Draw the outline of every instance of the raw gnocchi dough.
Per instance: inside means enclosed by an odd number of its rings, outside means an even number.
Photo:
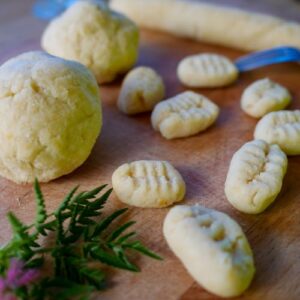
[[[144,160],[123,164],[112,174],[112,182],[113,188],[116,194],[121,201],[130,205],[141,207],[146,207],[157,208],[166,207],[176,202],[183,200],[185,193],[185,184],[180,174],[169,162],[163,161],[149,161]]]
[[[194,1],[180,0],[110,0],[112,8],[123,13],[135,21],[138,25],[159,30],[163,30],[179,36],[190,38],[208,43],[216,44],[240,49],[249,51],[266,49],[272,47],[286,45],[300,47],[300,27],[299,23],[286,21],[282,19],[268,15],[250,12],[235,8],[223,7],[220,5],[213,5],[195,0]]]
[[[194,55],[184,58],[179,64],[177,70],[177,74],[180,81],[185,85],[191,87],[220,87],[228,85],[232,83],[237,79],[238,75],[238,71],[236,67],[229,59],[224,56],[215,54],[205,53],[203,54]]]
[[[24,53],[11,59],[0,67],[0,175],[12,180],[17,183],[33,183],[36,177],[40,182],[48,182],[61,176],[68,174],[80,166],[88,157],[99,135],[102,125],[102,113],[99,89],[95,77],[87,68],[76,62],[63,59],[38,51]]]
[[[290,104],[291,100],[291,96],[288,90],[282,86],[278,84],[267,78],[265,78],[255,82],[245,89],[241,99],[241,107],[244,112],[253,117],[258,118],[262,117],[268,113],[274,111],[278,111],[283,109]]]
[[[234,155],[231,161],[225,184],[225,193],[229,202],[237,209],[243,212],[253,214],[259,213],[263,211],[274,201],[281,189],[283,179],[287,169],[287,158],[284,152],[276,145],[270,145],[264,141],[260,140],[254,140],[243,145]]]
[[[257,139],[262,139],[269,143],[274,144],[272,143],[278,144],[283,151],[288,155],[300,155],[300,110],[296,110],[294,111],[284,111],[272,112],[263,117],[258,123],[255,129],[254,137]]]
[[[99,83],[105,83],[110,82],[115,79],[118,75],[127,72],[135,63],[138,57],[139,45],[139,31],[137,26],[130,20],[124,16],[109,9],[105,1],[91,0],[78,0],[59,16],[51,21],[43,34],[41,43],[43,48],[48,52],[54,55],[70,60],[78,61],[88,67],[95,75]]]
[[[178,205],[170,210],[165,219],[163,227],[163,232],[167,242],[171,249],[184,265],[193,278],[202,286],[209,291],[221,297],[231,297],[240,295],[247,289],[251,282],[255,272],[253,255],[247,239],[239,225],[227,215],[223,213],[197,205],[192,206]]]
[[[219,114],[219,109],[217,105],[202,95],[189,91],[187,91],[165,101],[163,101],[156,105],[152,113],[151,120],[153,128],[161,133],[167,139],[179,138],[194,135],[206,129],[215,122]]]
[[[122,86],[118,100],[118,107],[123,113],[128,114],[135,114],[148,111],[151,111],[156,104],[163,99],[165,91],[164,83],[160,75],[156,71],[151,68],[147,67],[137,67],[128,73],[123,82]]]

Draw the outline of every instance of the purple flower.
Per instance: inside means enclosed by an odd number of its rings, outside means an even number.
[[[18,300],[18,299],[15,295],[11,294],[7,294],[3,295],[0,294],[1,298],[1,300]]]
[[[4,292],[5,286],[6,288],[5,280],[2,278],[0,278],[0,294],[3,290]]]
[[[34,282],[39,276],[39,272],[35,269],[28,269],[24,268],[24,262],[20,260],[12,258],[10,264],[5,276],[0,279],[0,300],[18,300],[13,294],[14,290],[15,290],[21,287],[26,286]]]

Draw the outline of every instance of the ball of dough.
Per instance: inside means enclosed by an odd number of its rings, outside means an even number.
[[[99,99],[99,90],[94,76],[87,68],[77,62],[69,61],[40,52],[29,52],[16,57],[8,61],[0,67],[0,174],[5,177],[18,183],[26,183],[33,182],[35,178],[42,182],[46,182],[71,172],[79,166],[87,159],[100,132],[102,121],[101,105]]]
[[[208,53],[204,53],[202,54],[192,55],[185,58],[179,63],[177,70],[177,74],[179,79],[181,83],[189,87],[206,87],[210,88],[215,87],[222,87],[228,85],[232,83],[237,79],[239,74],[237,69],[233,62],[230,61],[227,57],[220,55]]]
[[[288,106],[291,101],[291,96],[288,90],[282,86],[274,82],[267,78],[256,81],[244,90],[241,100],[241,107],[244,112],[253,117],[258,118],[262,117],[268,113],[274,111],[278,111],[283,109]]]
[[[142,160],[124,164],[115,170],[112,176],[112,182],[113,188],[116,194],[121,201],[127,204],[139,207],[150,208],[160,208],[169,206],[176,202],[180,202],[184,197],[186,189],[185,184],[180,174],[169,162],[163,161]]]
[[[91,69],[95,75],[99,83],[109,82],[115,79],[118,74],[124,73],[132,67],[136,61],[138,54],[138,46],[139,36],[137,26],[126,17],[109,9],[106,5],[98,1],[88,0],[90,1],[78,1],[73,5],[64,13],[52,21],[46,29],[42,38],[42,47],[51,54],[64,58],[77,61],[83,64]]]
[[[152,110],[155,105],[163,99],[165,93],[165,89],[163,81],[160,75],[156,71],[151,68],[147,67],[137,67],[128,73],[123,82],[122,86],[118,100],[118,107],[123,113],[128,114],[135,114]]]

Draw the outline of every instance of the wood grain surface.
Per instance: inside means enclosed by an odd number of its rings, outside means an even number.
[[[127,117],[118,111],[115,104],[118,94],[121,80],[110,85],[100,87],[103,105],[104,125],[101,135],[91,155],[84,165],[69,175],[42,186],[49,210],[53,210],[67,191],[79,182],[84,190],[103,183],[110,183],[112,171],[124,162],[142,159],[156,159],[169,160],[182,174],[187,184],[187,193],[184,203],[189,204],[197,203],[226,212],[240,223],[246,234],[254,251],[257,272],[251,287],[240,299],[289,300],[300,300],[300,157],[290,157],[288,170],[280,197],[261,215],[248,215],[240,213],[229,204],[224,195],[224,183],[229,164],[233,153],[246,142],[252,139],[256,121],[243,113],[239,106],[240,96],[246,86],[257,79],[268,77],[286,86],[292,92],[294,100],[290,109],[300,108],[300,67],[296,64],[282,64],[242,74],[237,83],[227,88],[194,90],[208,96],[220,106],[221,114],[216,124],[205,132],[191,138],[168,141],[152,130],[149,113],[134,117]],[[188,274],[179,261],[168,248],[162,236],[162,222],[169,209],[146,209],[130,208],[127,218],[135,219],[138,223],[136,228],[142,241],[165,258],[163,262],[137,257],[137,263],[142,269],[142,273],[134,274],[124,271],[108,271],[110,275],[109,289],[96,295],[94,299],[173,300],[218,299],[198,286]],[[161,73],[167,86],[167,97],[186,90],[179,83],[176,77],[176,66],[181,57],[198,52],[214,52],[224,54],[233,59],[239,57],[242,53],[232,50],[177,38],[158,32],[142,31],[141,42],[141,54],[138,64],[152,66]],[[39,38],[46,24],[31,17],[30,12],[31,0],[0,0],[0,62],[19,53],[39,48]],[[28,222],[32,221],[35,207],[31,185],[17,185],[1,177],[0,182],[0,243],[5,243],[11,235],[5,216],[8,211],[13,211],[22,219]],[[214,1],[235,4],[245,7],[249,4],[253,10],[271,11],[278,15],[299,19],[300,8],[295,2],[289,6],[283,5],[286,1],[267,1]],[[107,211],[125,206],[113,196],[108,204]]]

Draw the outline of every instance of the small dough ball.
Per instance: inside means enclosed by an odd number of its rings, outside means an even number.
[[[287,166],[288,162],[285,153],[276,145],[270,145],[264,141],[260,140],[254,140],[243,145],[234,155],[231,161],[225,184],[225,193],[228,200],[235,208],[245,213],[255,214],[260,213],[263,211],[274,201],[281,190],[284,176],[287,170]]]
[[[118,198],[123,202],[130,205],[147,208],[159,208],[166,207],[183,200],[185,193],[185,184],[180,174],[169,162],[163,161],[137,161],[121,165],[112,175],[112,186]]]
[[[255,271],[253,256],[249,243],[240,226],[226,214],[198,205],[191,206],[181,205],[177,205],[171,209],[164,220],[163,231],[166,240],[170,248],[180,260],[193,278],[204,288],[212,293],[222,297],[232,297],[241,295],[249,286],[253,278]]]
[[[163,81],[160,75],[154,70],[148,67],[137,67],[128,73],[123,82],[120,94],[118,100],[118,107],[123,113],[128,114],[135,114],[148,111],[151,111],[156,104],[163,99],[165,93],[165,89]]]
[[[289,111],[288,110],[284,111],[272,112],[266,115],[257,123],[254,134],[255,139],[260,139],[265,141],[271,144],[275,144],[279,145],[282,150],[288,155],[300,155],[300,110]]]
[[[79,1],[74,4],[65,12],[50,23],[43,34],[42,41],[42,47],[51,54],[64,58],[77,61],[83,64],[92,70],[96,77],[99,83],[103,83],[110,82],[116,78],[118,74],[124,73],[132,67],[137,60],[139,35],[137,26],[126,17],[109,9],[107,5],[95,0],[90,0],[86,1]]]
[[[241,107],[244,112],[249,115],[256,118],[260,118],[270,112],[274,111],[278,111],[283,109],[289,105],[291,101],[291,96],[288,90],[282,86],[266,78],[267,79],[262,79],[255,82],[245,89],[241,99]]]
[[[207,98],[191,91],[187,91],[167,100],[161,102],[156,105],[152,113],[151,120],[154,130],[158,131],[167,139],[181,138],[191,136],[203,131],[212,125],[216,120],[219,114],[219,107]]]
[[[202,54],[194,55],[184,58],[179,64],[177,70],[177,74],[179,79],[181,83],[189,87],[222,87],[230,84],[237,80],[238,76],[238,70],[234,64],[234,63],[224,56],[215,54],[206,53]]]
[[[94,76],[87,68],[78,63],[51,56],[42,52],[29,52],[16,57],[8,61],[0,67],[0,150],[0,175],[19,183],[31,183],[36,178],[41,182],[46,182],[71,172],[83,163],[89,155],[100,132],[102,121],[102,117],[98,86]]]

